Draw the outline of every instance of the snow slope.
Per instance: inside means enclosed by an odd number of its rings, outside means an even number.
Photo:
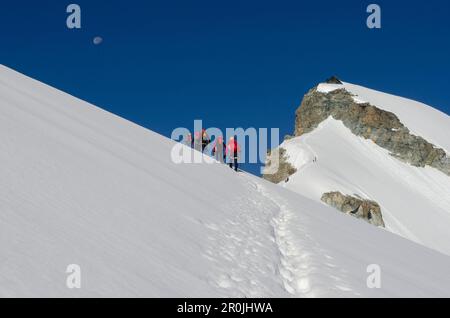
[[[286,149],[290,161],[298,170],[285,187],[307,196],[312,199],[319,202],[323,192],[340,191],[346,194],[359,196],[377,201],[381,206],[387,229],[409,239],[450,255],[450,178],[439,171],[430,167],[418,168],[404,163],[390,156],[388,151],[378,146],[373,142],[354,135],[343,123],[330,117],[310,133],[284,142],[281,146]],[[411,131],[442,147],[449,153],[450,145],[450,117],[424,104],[346,83],[342,85],[319,84],[318,89],[324,93],[343,87],[352,93],[357,94],[356,98],[367,101],[381,108],[395,113]],[[316,163],[312,162],[315,155],[318,159]]]
[[[53,297],[126,297],[245,296],[302,297],[325,296],[351,297],[358,296],[388,297],[407,296],[450,296],[450,257],[338,213],[324,205],[244,173],[237,174],[221,164],[174,164],[169,157],[175,142],[4,67],[0,65],[0,297]],[[81,266],[81,289],[67,289],[65,270],[70,263]],[[367,289],[368,264],[381,265],[382,289]]]

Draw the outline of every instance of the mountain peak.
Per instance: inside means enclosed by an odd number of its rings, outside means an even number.
[[[169,155],[179,148],[189,157],[195,151],[19,73],[3,72],[0,67],[0,132],[3,137],[0,152],[4,178],[0,185],[1,235],[9,240],[0,240],[0,251],[9,258],[0,273],[0,296],[5,297],[198,297],[383,297],[446,297],[450,295],[449,257],[404,240],[333,211],[319,200],[314,201],[242,172],[236,173],[219,162],[200,164],[178,164]],[[442,182],[428,189],[429,181],[420,182],[425,193],[395,191],[404,179],[406,190],[414,184],[413,180],[433,171],[402,175],[398,165],[392,166],[396,173],[387,173],[392,160],[361,145],[361,141],[339,122],[328,120],[328,125],[313,133],[326,133],[326,139],[317,134],[306,140],[313,146],[302,148],[296,163],[317,156],[313,164],[297,172],[299,179],[293,176],[287,185],[307,179],[311,168],[323,167],[315,173],[330,171],[331,187],[320,186],[317,182],[325,178],[309,178],[303,191],[337,192],[354,196],[362,210],[353,208],[354,214],[375,218],[379,208],[373,204],[372,209],[361,205],[357,196],[379,202],[380,208],[398,197],[395,205],[384,210],[400,213],[392,217],[386,212],[386,222],[403,220],[406,229],[424,228],[433,243],[445,251],[450,239],[446,214],[429,203],[446,204],[449,184]],[[383,264],[383,277],[389,277],[382,289],[369,289],[362,278],[369,263]],[[61,274],[75,266],[91,279],[81,290],[69,289]],[[375,193],[361,183],[373,180],[382,193]],[[335,185],[340,180],[357,191],[346,191]],[[422,213],[425,222],[411,213]],[[290,147],[285,153],[294,158]]]
[[[376,204],[372,210],[366,205],[358,213],[358,203],[367,199],[379,205],[383,220],[390,231],[450,255],[450,249],[448,232],[449,220],[440,218],[450,209],[449,203],[443,199],[448,195],[444,191],[450,187],[450,144],[448,140],[450,117],[423,103],[373,90],[349,83],[338,84],[330,83],[331,79],[309,90],[296,112],[294,137],[286,140],[280,145],[279,158],[280,176],[275,182],[302,195],[306,195],[317,201],[325,202],[339,210],[355,216],[366,208],[369,223],[374,221]],[[342,210],[340,203],[347,200],[356,202],[353,209],[348,205]],[[432,218],[437,223],[423,222]],[[275,162],[271,156],[267,163]],[[401,207],[408,201],[408,208]]]
[[[334,75],[332,76],[325,81],[325,83],[330,84],[343,84],[343,82],[336,76]]]

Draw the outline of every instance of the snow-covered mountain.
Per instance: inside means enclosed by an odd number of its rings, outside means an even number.
[[[170,154],[175,142],[0,65],[0,296],[53,297],[137,296],[141,297],[186,296],[290,297],[336,296],[343,297],[450,296],[450,257],[442,254],[360,221],[335,212],[332,208],[303,196],[251,175],[234,172],[222,164],[175,164],[171,160]],[[342,140],[352,137],[338,122],[330,120],[310,136],[305,146],[315,147],[313,140],[331,132],[340,132]],[[68,264],[78,264],[81,269],[81,289],[69,289],[66,284]],[[366,284],[369,264],[378,264],[381,270],[381,289],[369,289]],[[381,150],[355,137],[346,141],[350,147],[367,147],[373,155],[388,158]],[[405,166],[412,171],[407,177],[441,176],[433,169],[419,170]],[[318,153],[320,166],[327,162],[319,148],[311,148]],[[348,181],[348,189],[352,190],[357,181]],[[303,138],[292,145],[301,148]]]
[[[407,99],[379,92],[352,84],[335,82],[333,83],[321,83],[306,94],[304,100],[297,112],[295,137],[287,140],[281,145],[286,163],[294,173],[287,182],[280,180],[287,178],[285,174],[275,182],[320,203],[325,193],[336,192],[377,202],[380,206],[386,229],[416,242],[450,255],[450,160],[448,156],[450,149],[450,117],[443,113],[427,105]]]

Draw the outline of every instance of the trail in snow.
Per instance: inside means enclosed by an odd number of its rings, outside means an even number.
[[[261,297],[265,295],[299,297],[338,296],[357,296],[361,295],[346,283],[346,271],[338,268],[329,252],[321,246],[308,231],[306,224],[302,223],[301,217],[281,197],[273,196],[264,181],[245,174],[239,174],[240,179],[247,184],[252,191],[239,196],[231,208],[241,211],[233,218],[227,220],[221,224],[215,223],[205,224],[209,232],[208,236],[210,243],[203,256],[215,264],[216,270],[209,274],[209,281],[213,286],[222,290],[224,295],[234,297],[246,296],[251,297]],[[252,205],[257,205],[257,210],[251,210],[247,208]]]
[[[448,228],[450,224],[450,195],[448,190],[450,186],[450,178],[436,169],[428,167],[422,168],[414,167],[399,160],[390,155],[388,151],[378,146],[372,141],[353,135],[349,129],[341,122],[330,117],[319,125],[317,129],[303,136],[285,141],[281,146],[285,149],[290,163],[295,167],[300,170],[290,177],[289,182],[284,184],[285,187],[319,202],[324,193],[332,191],[339,191],[348,195],[357,195],[375,201],[380,204],[386,229],[414,241],[436,249],[446,254],[450,253],[450,238]],[[311,147],[320,159],[317,165],[306,165],[301,161],[311,155]]]
[[[233,201],[227,208],[238,212],[221,223],[207,223],[209,245],[204,256],[214,264],[214,270],[209,273],[209,282],[215,287],[220,289],[226,297],[259,297],[270,296],[277,297],[289,295],[283,290],[281,279],[278,274],[278,248],[276,244],[275,234],[271,225],[270,221],[278,211],[276,205],[257,191],[257,185],[253,182],[249,181],[247,177],[239,172],[238,176],[248,187],[248,191],[236,195]]]
[[[346,271],[339,268],[333,261],[334,258],[309,234],[307,229],[301,219],[301,216],[292,209],[285,200],[269,192],[262,183],[257,183],[257,189],[263,196],[267,197],[271,196],[271,201],[277,206],[278,212],[271,222],[274,229],[276,243],[280,254],[279,273],[283,282],[284,287],[288,293],[295,297],[329,297],[335,295],[348,296],[360,296],[360,294],[352,289],[346,282]]]
[[[0,173],[0,297],[218,297],[222,296],[269,297],[355,296],[450,296],[450,258],[338,213],[324,205],[245,173],[235,173],[223,164],[177,165],[169,158],[175,142],[1,66],[0,67],[0,159],[2,163]],[[377,262],[383,269],[383,289],[369,291],[366,286],[366,265]],[[82,270],[82,289],[67,289],[65,271],[68,264],[79,264]],[[328,155],[319,147],[321,169],[327,165]],[[311,166],[301,176],[306,175],[317,166]],[[305,193],[313,184],[307,181]]]

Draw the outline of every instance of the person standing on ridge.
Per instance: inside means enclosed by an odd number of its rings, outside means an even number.
[[[205,129],[202,129],[201,135],[202,151],[203,152],[206,147],[210,142],[210,139]]]
[[[225,159],[226,147],[224,142],[223,141],[223,137],[219,135],[215,141],[212,153],[216,160],[220,162],[220,163],[224,163]]]
[[[185,140],[184,138],[184,143],[185,145],[190,147],[193,148],[194,142],[194,141],[191,134],[192,133],[188,133],[186,136]]]
[[[198,151],[201,151],[202,149],[202,141],[201,132],[195,132],[194,135],[194,149]]]
[[[238,156],[240,152],[240,146],[239,146],[235,137],[230,137],[229,141],[226,148],[226,156],[227,156],[230,168],[233,168],[233,163],[234,165],[234,170],[238,172]]]

